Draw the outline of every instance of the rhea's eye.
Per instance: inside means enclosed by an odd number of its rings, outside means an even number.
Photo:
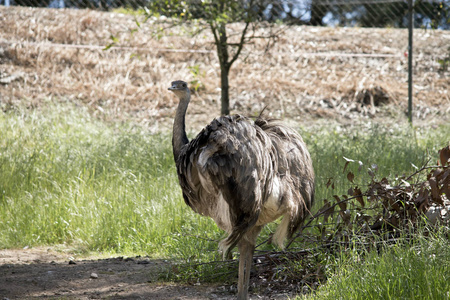
[[[187,87],[185,83],[181,85],[183,86],[181,87],[186,88]]]

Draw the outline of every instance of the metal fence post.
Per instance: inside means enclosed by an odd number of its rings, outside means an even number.
[[[414,16],[414,5],[413,0],[408,0],[409,11],[408,16],[408,43],[408,118],[410,123],[412,124],[412,113],[413,91],[413,60],[412,62],[413,56],[413,35],[414,19],[413,14]]]

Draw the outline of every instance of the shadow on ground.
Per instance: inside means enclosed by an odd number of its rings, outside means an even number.
[[[164,283],[157,281],[161,273],[171,266],[169,262],[161,260],[152,260],[146,257],[125,258],[121,257],[102,259],[78,260],[70,259],[54,253],[37,249],[27,249],[25,250],[0,250],[0,299],[31,299],[42,298],[75,299],[101,299],[105,298],[112,299],[233,299],[233,293],[223,286],[199,285],[190,285],[175,283]]]

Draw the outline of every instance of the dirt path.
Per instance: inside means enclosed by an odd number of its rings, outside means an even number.
[[[77,260],[72,258],[70,254],[62,254],[55,251],[38,248],[36,249],[8,250],[0,250],[0,299],[62,298],[67,299],[99,299],[103,298],[124,299],[228,299],[233,297],[227,288],[219,286],[189,285],[156,282],[158,275],[170,263],[159,260],[151,260],[144,257],[126,258],[120,257],[104,259],[93,259]]]
[[[235,291],[235,286],[213,285],[191,285],[176,283],[164,283],[157,280],[160,273],[166,268],[170,266],[169,262],[161,260],[153,260],[146,257],[140,257],[126,258],[120,257],[101,259],[94,258],[82,259],[74,259],[71,255],[44,248],[30,248],[32,249],[9,250],[0,250],[0,299],[70,299],[209,299],[234,299]],[[287,299],[289,295],[277,294],[258,295],[253,295],[252,299]]]

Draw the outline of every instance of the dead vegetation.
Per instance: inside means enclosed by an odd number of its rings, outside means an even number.
[[[190,111],[192,125],[198,128],[220,112],[219,66],[208,31],[192,37],[185,28],[176,28],[158,39],[154,36],[155,26],[151,21],[144,23],[138,31],[132,32],[137,26],[132,15],[84,10],[0,7],[0,32],[0,100],[3,110],[20,103],[33,107],[39,106],[43,100],[69,101],[88,106],[95,115],[114,120],[131,119],[158,131],[169,129],[176,103],[166,89],[172,79],[185,79],[198,86]],[[242,57],[231,69],[231,108],[233,112],[256,114],[267,104],[273,116],[300,122],[318,118],[336,119],[340,121],[388,115],[404,117],[407,100],[407,31],[399,29],[329,28],[299,26],[286,29],[274,46],[267,51],[265,41],[256,41],[246,47]],[[444,122],[449,119],[450,97],[448,92],[450,73],[440,70],[438,59],[446,56],[450,33],[446,31],[415,30],[415,117],[430,122]],[[102,49],[111,42],[111,34],[119,39],[121,48]]]
[[[439,160],[435,163],[429,160],[410,174],[405,174],[392,179],[377,177],[377,165],[373,164],[368,168],[364,167],[361,163],[348,159],[343,170],[351,186],[346,194],[340,195],[333,195],[333,198],[324,200],[323,205],[303,227],[303,232],[298,233],[297,239],[307,240],[309,244],[316,245],[327,253],[333,254],[351,249],[360,251],[381,250],[383,245],[396,243],[406,240],[414,240],[417,229],[421,227],[425,234],[429,234],[441,226],[443,230],[448,231],[450,224],[450,145],[439,150]],[[287,247],[287,255],[289,259],[303,262],[314,261],[315,252],[310,249],[295,248],[294,239]],[[366,169],[372,180],[365,186],[356,185],[356,175],[350,171],[346,171],[348,164],[359,164],[359,171]],[[314,274],[309,279],[308,286],[313,286],[315,282],[322,282],[325,278],[324,271],[319,264],[311,264],[316,270],[305,270],[307,274]],[[285,258],[286,253],[266,255],[266,262],[261,264],[260,269],[273,268],[274,263]],[[334,189],[333,179],[331,177],[327,184],[328,188]]]

